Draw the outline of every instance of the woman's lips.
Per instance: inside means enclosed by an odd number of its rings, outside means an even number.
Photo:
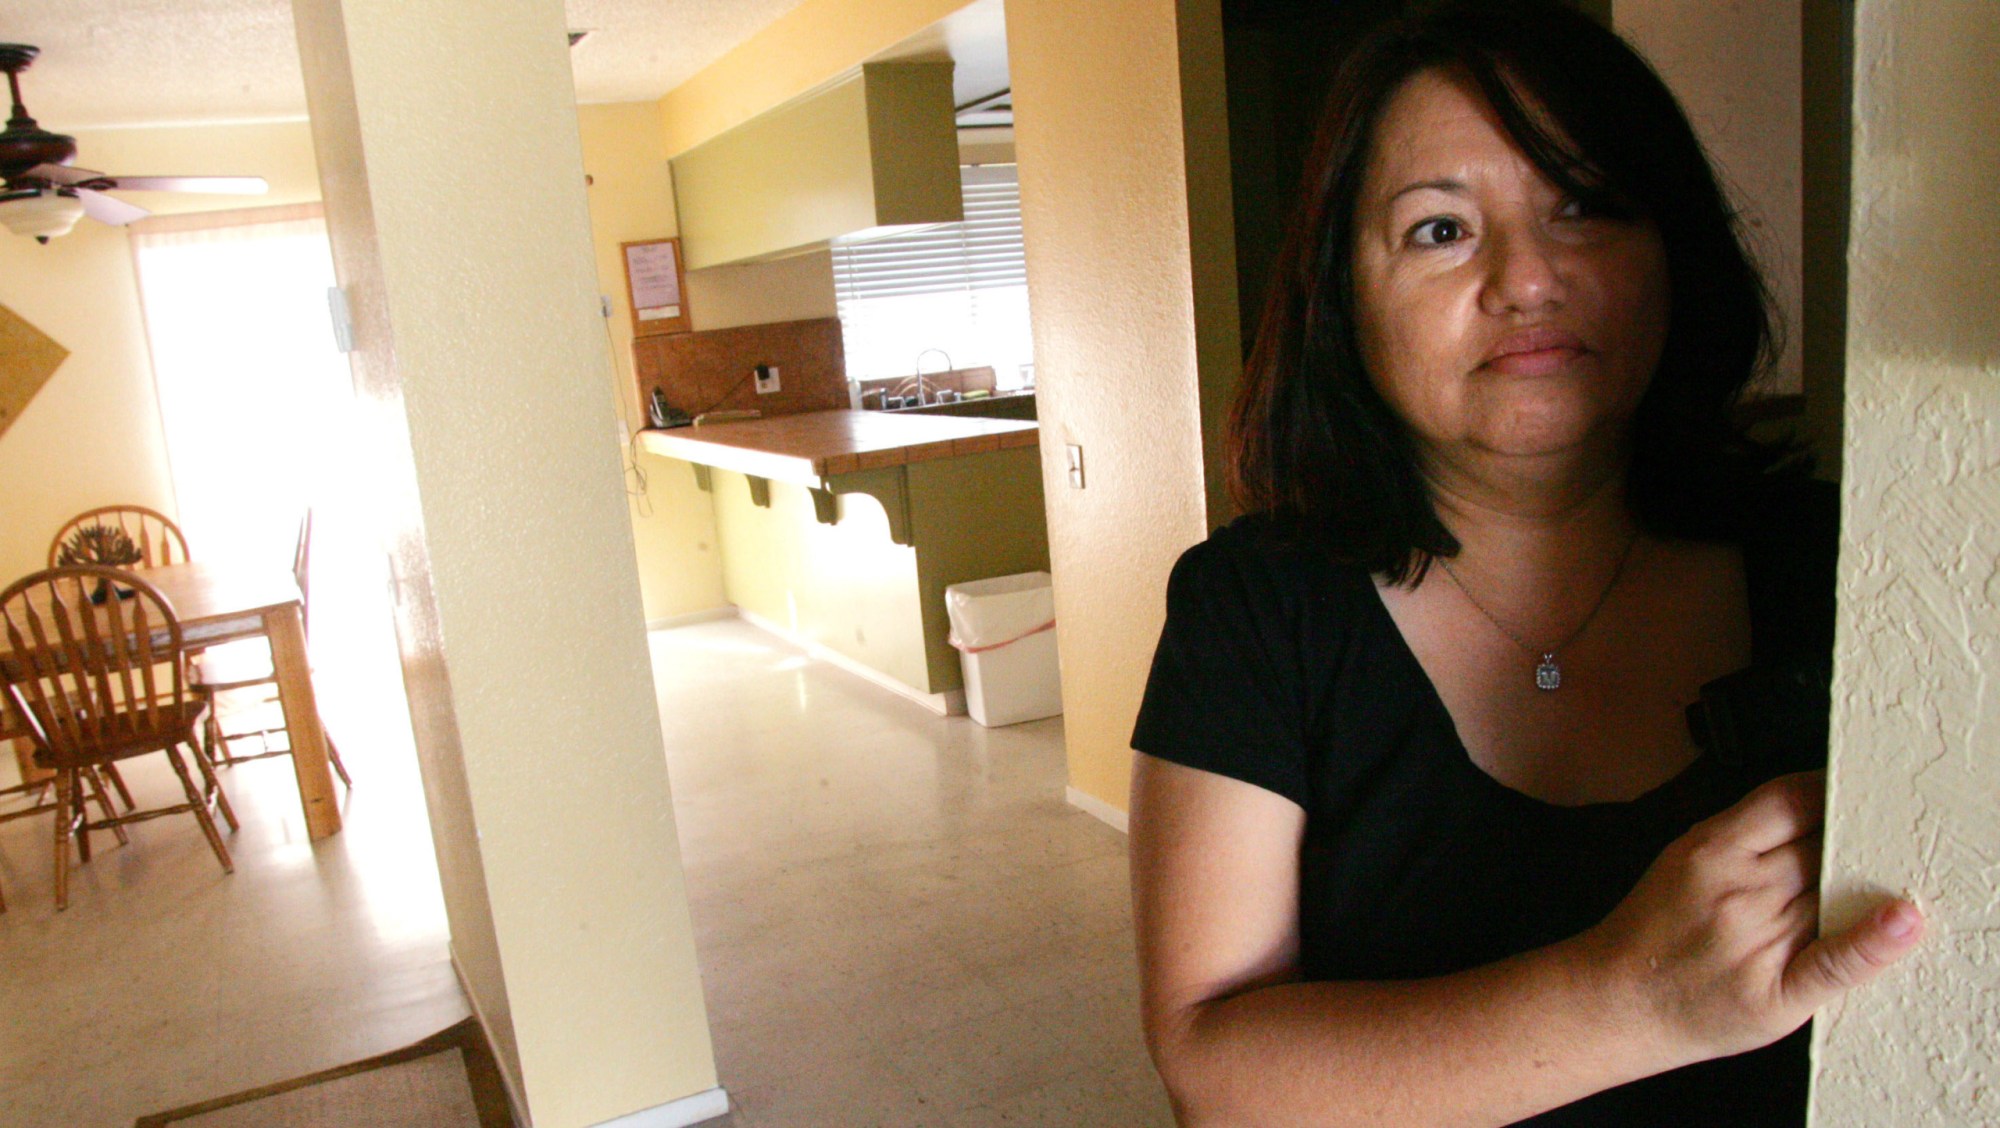
[[[1481,367],[1502,375],[1534,376],[1554,374],[1568,367],[1586,351],[1583,341],[1576,335],[1563,330],[1548,328],[1537,328],[1514,333],[1502,339],[1490,352]]]

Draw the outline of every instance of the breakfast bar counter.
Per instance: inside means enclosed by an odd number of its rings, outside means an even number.
[[[727,596],[747,618],[848,665],[942,712],[962,709],[961,675],[942,595],[947,585],[1049,567],[1037,424],[1031,421],[844,410],[811,412],[641,432],[637,445],[647,454],[692,464],[697,485],[713,498]]]
[[[936,459],[1037,445],[1039,428],[1034,422],[850,410],[814,412],[642,432],[641,445],[657,454],[771,479],[813,485],[836,475]]]

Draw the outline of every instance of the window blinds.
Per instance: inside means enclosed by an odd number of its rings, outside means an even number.
[[[847,374],[853,381],[907,376],[916,371],[919,355],[938,349],[957,367],[993,366],[1003,390],[1024,381],[1033,359],[1016,176],[1012,165],[961,169],[965,220],[871,240],[837,245],[832,250],[838,311],[842,323]]]
[[[862,242],[837,244],[833,250],[837,299],[840,303],[1025,285],[1018,184],[1012,166],[989,166],[963,169],[964,221]]]

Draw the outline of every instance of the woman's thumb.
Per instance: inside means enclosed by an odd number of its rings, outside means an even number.
[[[1841,993],[1871,981],[1890,965],[1905,956],[1924,935],[1924,918],[1915,905],[1907,901],[1892,900],[1846,931],[1816,940],[1798,953],[1786,968],[1783,982],[1786,996],[1808,1009],[1815,1009]]]

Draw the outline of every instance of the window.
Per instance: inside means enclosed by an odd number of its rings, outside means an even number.
[[[312,204],[151,217],[130,229],[178,520],[198,561],[257,561],[272,569],[289,569],[304,509],[313,506],[311,643],[323,708],[343,697],[372,705],[383,691],[399,694],[393,640],[369,465],[350,441],[360,414],[352,394],[348,360],[334,345],[326,299],[335,277],[321,206]]]
[[[289,564],[299,516],[338,468],[343,422],[351,408],[348,367],[329,332],[326,293],[335,281],[324,221],[317,204],[149,218],[133,226],[132,241],[179,521],[199,559],[238,558]]]
[[[1015,388],[1028,381],[1033,360],[1021,230],[1018,183],[1013,165],[962,168],[965,221],[861,242],[836,244],[832,253],[848,378],[856,381],[907,376],[916,372],[920,355],[933,348],[944,351],[954,368],[993,366],[1000,388]],[[926,372],[946,367],[934,353],[923,362]]]

